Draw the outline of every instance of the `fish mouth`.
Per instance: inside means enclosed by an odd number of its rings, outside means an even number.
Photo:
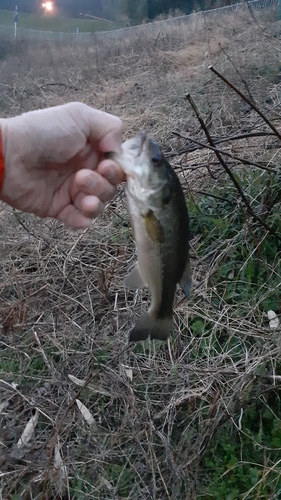
[[[141,182],[141,177],[148,177],[152,169],[154,164],[161,160],[162,154],[160,146],[154,141],[148,137],[145,131],[142,131],[134,137],[125,141],[122,145],[122,150],[123,152],[119,158],[119,163],[121,167],[126,174],[128,178],[134,179],[138,178]]]
[[[136,138],[139,142],[138,147],[138,156],[141,156],[142,154],[148,158],[151,163],[151,161],[153,162],[161,160],[162,154],[161,149],[157,142],[149,138],[145,132],[141,131],[136,137]]]
[[[146,146],[149,141],[147,135],[143,130],[137,135],[131,139],[126,140],[122,145],[123,152],[119,160],[120,167],[125,171],[127,177],[134,178],[139,176],[138,168],[137,166],[141,159],[142,155],[145,155],[147,147]]]

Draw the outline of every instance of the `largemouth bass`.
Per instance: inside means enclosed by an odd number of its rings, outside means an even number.
[[[125,281],[126,286],[135,289],[148,285],[151,295],[151,303],[147,313],[143,316],[130,333],[128,341],[140,341],[148,338],[166,340],[171,332],[172,328],[173,304],[176,287],[179,282],[187,298],[189,296],[191,281],[191,276],[189,256],[189,221],[185,197],[179,180],[175,172],[166,159],[157,143],[150,139],[143,133],[127,141],[122,144],[123,153],[117,161],[127,175],[126,195],[133,228],[134,237],[136,244],[138,262]]]

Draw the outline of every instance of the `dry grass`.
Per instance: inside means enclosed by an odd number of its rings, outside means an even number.
[[[209,471],[204,466],[204,455],[217,444],[216,434],[228,424],[231,440],[250,439],[261,451],[260,476],[238,498],[266,498],[258,493],[270,477],[269,498],[280,478],[280,463],[272,459],[267,447],[243,427],[243,413],[251,403],[259,401],[260,409],[270,407],[269,397],[280,398],[280,331],[271,330],[261,303],[273,294],[280,269],[278,256],[270,262],[264,262],[272,279],[256,284],[255,293],[243,302],[226,300],[225,291],[232,278],[229,273],[219,284],[213,285],[213,278],[229,255],[248,245],[247,234],[256,227],[248,216],[231,237],[217,241],[207,249],[204,234],[196,234],[192,242],[194,292],[188,305],[179,291],[175,303],[174,336],[167,344],[144,344],[127,347],[127,334],[134,322],[147,308],[148,295],[146,291],[129,292],[121,283],[135,257],[122,186],[116,198],[86,232],[74,232],[53,221],[43,220],[1,206],[0,231],[2,235],[1,260],[0,412],[1,416],[0,443],[0,494],[3,499],[118,499],[144,500],[215,498],[213,494],[204,493]],[[214,138],[268,130],[263,120],[208,69],[210,62],[246,93],[241,77],[247,82],[256,101],[278,128],[280,123],[280,85],[277,78],[280,47],[278,37],[281,24],[270,17],[233,14],[212,19],[195,21],[186,26],[155,30],[148,37],[141,34],[90,46],[41,45],[36,47],[25,43],[10,52],[0,63],[1,115],[7,116],[76,99],[118,115],[124,120],[124,133],[127,138],[144,128],[161,143],[179,172],[184,188],[203,209],[198,189],[220,194],[227,182],[227,176],[213,153],[206,149],[192,149],[190,143],[173,135],[172,131],[183,132],[200,141],[206,141],[184,96],[190,91]],[[229,142],[219,146],[231,154],[274,168],[281,162],[276,137],[265,136]],[[257,181],[266,189],[269,171],[245,167],[230,158],[228,164],[247,179],[246,191],[257,211],[259,206],[251,188]],[[32,431],[24,446],[17,444],[28,422]],[[81,413],[77,399],[90,411],[90,420]],[[240,463],[245,460],[241,443]],[[249,247],[245,262],[252,257]],[[239,204],[234,207],[235,214],[240,211]],[[276,426],[281,424],[276,414]]]

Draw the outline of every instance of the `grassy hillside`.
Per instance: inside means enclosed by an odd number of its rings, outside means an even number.
[[[123,286],[123,280],[136,258],[123,186],[119,186],[116,197],[87,231],[73,231],[52,220],[42,220],[0,205],[0,297],[0,459],[2,499],[19,500],[85,500],[280,500],[281,488],[281,329],[272,327],[267,313],[271,310],[281,317],[281,219],[281,148],[280,22],[273,13],[264,10],[189,18],[188,24],[154,24],[117,38],[112,33],[85,44],[31,43],[7,44],[0,65],[0,115],[4,117],[77,99],[123,118],[125,139],[144,129],[159,142],[181,179],[190,215],[193,282],[190,300],[186,302],[180,289],[175,296],[173,333],[168,343],[148,342],[128,346],[128,332],[148,308],[150,297],[148,290],[130,291]],[[33,433],[26,446],[16,446],[25,428],[33,421]],[[186,94],[190,94],[212,139],[211,146]],[[246,100],[209,69],[210,64],[241,91]],[[93,417],[90,423],[83,415],[81,401]]]
[[[18,17],[18,27],[32,29],[62,32],[76,32],[77,26],[80,32],[109,31],[123,26],[114,22],[102,20],[88,20],[76,18],[58,17],[47,15],[41,15],[43,16],[19,12]],[[14,25],[14,12],[10,11],[0,10],[0,25],[9,26]]]

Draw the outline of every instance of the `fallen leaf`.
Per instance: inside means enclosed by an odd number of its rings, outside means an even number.
[[[271,329],[277,329],[279,326],[279,319],[276,314],[273,310],[269,310],[267,313],[267,314],[269,321],[269,325]]]
[[[7,401],[0,404],[0,414],[2,413],[4,409],[8,406],[9,403]]]
[[[79,379],[74,376],[70,374],[68,374],[68,378],[75,384],[79,386],[85,386],[86,381],[85,380]]]
[[[128,378],[132,381],[133,379],[133,370],[131,369],[125,369],[125,372]]]
[[[111,397],[111,393],[101,388],[94,387],[92,384],[88,384],[85,386],[86,382],[85,380],[79,379],[74,376],[70,374],[68,374],[68,378],[75,384],[79,386],[84,386],[88,389],[93,392],[99,394],[105,395],[106,396]]]
[[[95,424],[95,422],[94,418],[91,413],[83,403],[78,399],[76,399],[77,406],[86,422],[89,424],[87,425],[91,425]]]
[[[38,410],[36,408],[35,414],[31,417],[26,426],[20,438],[17,443],[17,448],[21,448],[27,445],[32,438],[34,434],[36,426],[38,422],[39,414]]]

